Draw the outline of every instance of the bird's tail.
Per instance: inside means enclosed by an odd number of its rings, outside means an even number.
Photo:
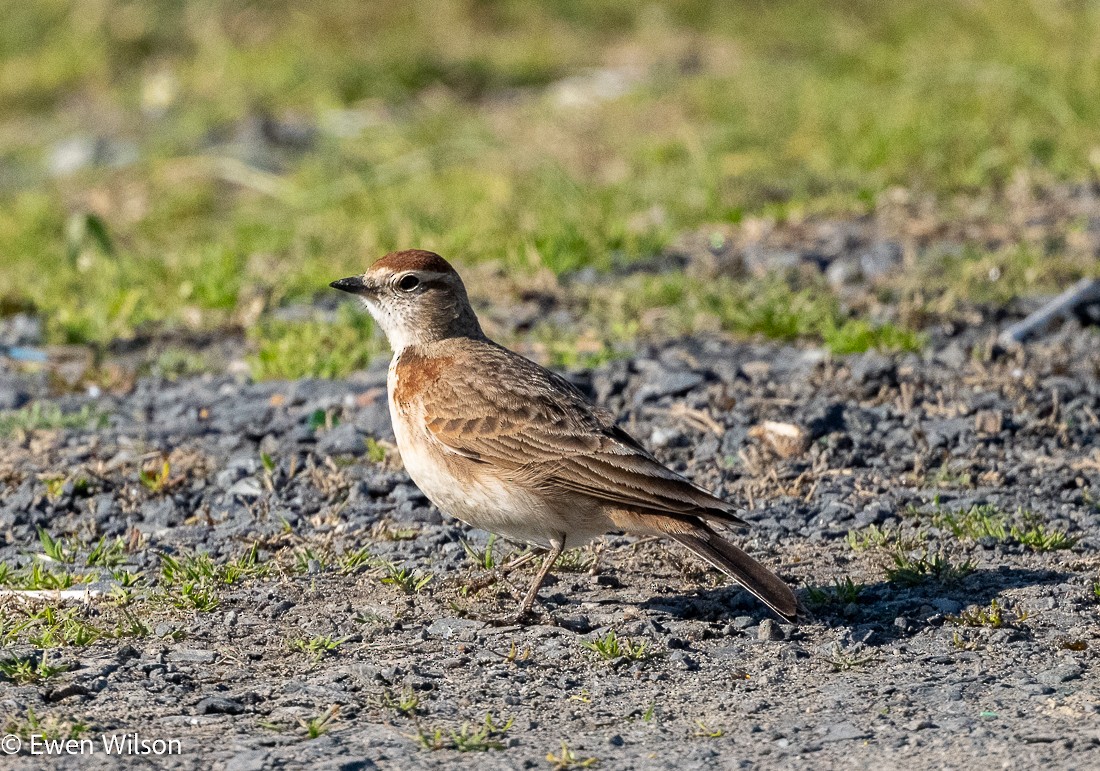
[[[670,537],[736,580],[742,586],[784,619],[794,621],[802,609],[795,594],[785,582],[741,549],[723,538],[720,534],[705,526],[695,527],[691,533],[667,533]]]

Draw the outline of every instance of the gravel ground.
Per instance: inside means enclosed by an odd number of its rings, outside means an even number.
[[[96,750],[66,764],[113,768],[99,736],[137,731],[143,739],[179,739],[178,755],[144,758],[147,765],[221,769],[422,767],[543,768],[597,762],[601,768],[731,767],[790,768],[1100,767],[1100,696],[1095,672],[1100,538],[1100,335],[1069,326],[1026,352],[983,358],[991,329],[940,340],[927,355],[829,357],[818,350],[695,339],[670,342],[575,378],[667,463],[742,505],[752,528],[739,541],[796,586],[815,617],[797,626],[779,622],[746,593],[675,545],[614,536],[569,558],[542,593],[545,622],[524,628],[485,623],[511,610],[530,573],[471,592],[485,572],[466,551],[484,551],[487,535],[442,517],[411,485],[393,451],[384,395],[385,362],[352,380],[249,383],[223,377],[166,381],[145,378],[126,396],[48,398],[68,413],[87,407],[87,426],[11,431],[0,443],[0,557],[26,587],[34,567],[88,578],[71,597],[0,597],[1,657],[68,669],[52,676],[0,678],[0,708],[10,731],[91,738]],[[45,379],[0,372],[8,408],[47,394]],[[60,563],[44,559],[39,527],[61,540]],[[606,657],[585,646],[614,630],[621,646]],[[114,561],[87,556],[101,537],[117,544]],[[10,768],[40,767],[26,743]],[[498,561],[516,547],[495,543]],[[99,639],[74,639],[77,628]]]

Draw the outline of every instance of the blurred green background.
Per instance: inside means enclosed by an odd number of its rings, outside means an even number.
[[[381,343],[362,344],[370,323],[355,311],[299,316],[278,311],[324,299],[329,280],[356,272],[390,249],[416,247],[437,250],[466,269],[476,293],[500,300],[557,287],[560,278],[589,267],[598,275],[658,255],[683,234],[741,224],[746,218],[868,214],[895,185],[949,200],[1000,191],[1022,170],[1047,184],[1093,180],[1100,148],[1100,6],[1059,0],[842,2],[515,2],[422,0],[404,3],[175,0],[32,0],[6,4],[0,29],[0,313],[33,312],[45,320],[45,342],[101,345],[131,337],[247,330],[255,376],[340,375],[363,365]],[[581,326],[566,333],[536,324],[533,333],[557,363],[579,363],[564,351],[595,351],[638,330],[631,320],[651,306],[704,310],[728,331],[823,339],[833,350],[920,346],[920,337],[905,325],[869,325],[818,285],[767,281],[762,286],[665,276],[605,287],[598,309],[583,305]],[[691,330],[693,322],[677,315],[670,330]]]

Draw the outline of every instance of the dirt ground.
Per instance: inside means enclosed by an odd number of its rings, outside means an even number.
[[[8,674],[0,683],[0,709],[23,748],[5,767],[41,767],[28,738],[35,731],[93,748],[65,765],[114,767],[101,737],[137,733],[140,740],[179,740],[172,755],[143,754],[138,764],[199,769],[484,767],[959,768],[970,765],[1084,768],[1100,766],[1100,708],[1095,671],[1098,636],[1100,335],[1071,326],[1019,353],[984,356],[989,329],[945,341],[927,355],[829,357],[814,349],[690,339],[652,346],[575,379],[623,418],[621,424],[675,468],[742,505],[752,529],[734,537],[796,586],[814,617],[798,626],[779,622],[747,594],[673,544],[615,536],[567,556],[542,596],[542,619],[524,627],[490,623],[511,610],[530,573],[474,591],[485,572],[487,535],[440,516],[405,477],[391,444],[383,390],[385,361],[353,380],[247,383],[224,377],[140,382],[128,396],[60,397],[66,415],[84,408],[90,425],[11,431],[0,447],[0,516],[10,592],[0,600],[7,662],[27,661],[38,675]],[[67,593],[28,597],[24,587],[49,587],[42,573],[78,577]],[[8,373],[6,383],[31,397],[46,394],[44,379]],[[778,441],[766,420],[796,426],[795,441]],[[517,548],[497,541],[490,551],[497,564]],[[100,538],[113,549],[114,560],[91,556]],[[54,538],[53,560],[38,527]]]

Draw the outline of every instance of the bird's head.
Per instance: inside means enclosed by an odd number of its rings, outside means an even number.
[[[424,344],[455,337],[482,337],[483,333],[472,309],[462,280],[449,263],[436,253],[420,250],[405,250],[391,253],[375,262],[365,273],[331,282],[330,286],[359,296],[386,335],[391,347],[396,352],[410,345]]]

